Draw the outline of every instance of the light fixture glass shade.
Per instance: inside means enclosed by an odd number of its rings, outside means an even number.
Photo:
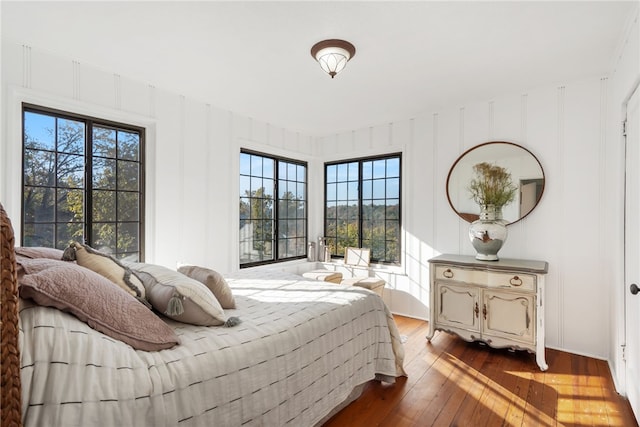
[[[355,48],[351,43],[341,40],[334,39],[322,41],[314,45],[311,50],[311,54],[318,62],[323,70],[329,74],[333,78],[341,71],[344,69],[347,63],[355,54]]]

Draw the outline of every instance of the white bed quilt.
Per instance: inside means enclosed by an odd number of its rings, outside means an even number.
[[[402,366],[404,353],[396,325],[389,311],[379,296],[369,290],[305,280],[299,276],[276,273],[244,271],[227,277],[236,299],[237,309],[225,311],[228,316],[238,316],[243,322],[233,328],[192,326],[166,319],[177,331],[182,343],[172,349],[155,352],[137,351],[92,329],[69,314],[23,301],[20,314],[20,331],[23,420],[26,426],[296,426],[314,426],[347,397],[354,387],[375,378],[391,381],[405,373]]]

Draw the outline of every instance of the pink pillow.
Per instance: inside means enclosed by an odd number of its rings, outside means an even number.
[[[46,259],[28,259],[22,258],[20,262],[25,273],[19,280],[20,297],[33,299],[37,304],[56,308],[71,313],[93,328],[111,337],[122,341],[139,350],[154,351],[170,348],[179,343],[179,339],[171,327],[136,299],[104,277],[88,269],[73,263]]]
[[[16,247],[15,251],[17,255],[32,259],[45,258],[58,260],[62,260],[63,251],[59,249],[47,247]]]

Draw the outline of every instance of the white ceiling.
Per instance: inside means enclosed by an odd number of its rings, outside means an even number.
[[[243,2],[239,1],[161,2],[19,2],[1,1],[2,37],[49,51],[226,109],[288,129],[313,134],[327,134],[405,119],[441,108],[552,84],[608,73],[625,24],[637,1],[464,2],[460,1],[376,2]],[[354,43],[358,52],[342,73],[332,80],[309,55],[312,44],[327,38],[342,38]]]

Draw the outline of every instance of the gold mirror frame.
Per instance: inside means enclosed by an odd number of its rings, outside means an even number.
[[[473,147],[463,153],[453,164],[448,175],[446,185],[447,198],[451,207],[459,217],[468,222],[472,222],[477,219],[481,209],[470,197],[467,187],[473,175],[473,165],[482,162],[486,162],[504,167],[511,173],[514,184],[518,185],[520,189],[515,201],[503,207],[503,217],[509,225],[519,221],[532,212],[540,201],[545,188],[545,177],[543,168],[536,156],[527,149],[515,143],[502,141],[491,141]]]

